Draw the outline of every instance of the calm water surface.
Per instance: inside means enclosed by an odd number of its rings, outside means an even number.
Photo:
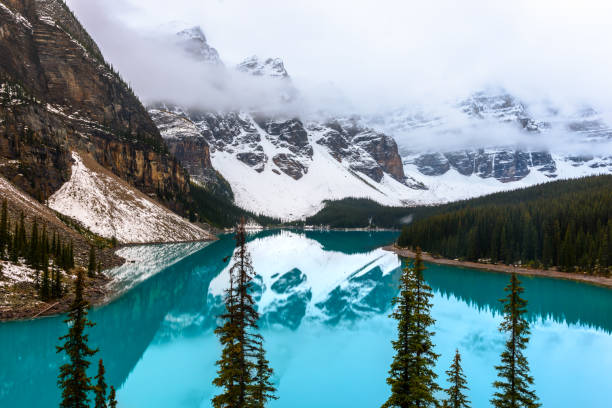
[[[258,276],[254,290],[261,316],[261,323],[280,398],[270,407],[379,407],[389,394],[385,379],[393,353],[389,342],[395,337],[395,322],[388,318],[391,298],[396,295],[400,264],[396,256],[376,248],[395,239],[394,232],[280,232],[262,232],[250,237],[249,247]],[[220,295],[227,281],[228,264],[222,260],[234,251],[232,238],[226,236],[201,250],[190,246],[156,246],[144,249],[147,261],[157,261],[160,272],[146,279],[151,268],[138,268],[136,263],[113,272],[126,292],[109,305],[93,310],[90,317],[98,324],[90,331],[90,345],[100,348],[107,370],[107,382],[117,387],[120,408],[207,407],[216,391],[211,384],[220,350],[213,330],[222,306]],[[612,370],[612,291],[579,283],[541,278],[523,278],[533,332],[527,353],[543,407],[610,407],[610,374]],[[424,275],[434,290],[435,345],[440,357],[437,370],[441,386],[446,387],[444,375],[456,347],[460,349],[471,389],[469,395],[475,407],[487,407],[504,338],[498,331],[500,302],[509,275],[430,265]],[[56,378],[63,356],[55,353],[56,339],[68,329],[60,316],[41,320],[0,324],[0,407],[55,407],[59,399]],[[171,251],[171,260],[164,258]]]

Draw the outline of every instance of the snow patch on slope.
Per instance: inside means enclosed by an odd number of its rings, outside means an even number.
[[[145,195],[111,174],[107,174],[101,169],[96,171],[87,167],[77,152],[72,152],[73,162],[71,179],[49,198],[49,207],[80,222],[93,232],[107,238],[115,237],[118,241],[126,243],[142,243],[190,241],[211,239],[211,235],[202,229],[192,224],[153,201]]]
[[[194,242],[190,243],[181,243],[157,245],[133,246],[119,249],[116,254],[126,260],[124,264],[106,271],[105,274],[112,278],[112,281],[108,284],[114,296],[118,296],[174,264],[207,246],[209,242]]]
[[[412,204],[418,205],[441,204],[485,195],[505,191],[510,191],[552,181],[550,177],[535,168],[530,169],[529,174],[520,180],[504,183],[493,177],[483,178],[475,174],[468,176],[462,175],[456,170],[452,168],[442,175],[430,176],[422,174],[414,164],[404,164],[404,170],[406,175],[411,177],[427,186],[428,190],[415,192]],[[598,159],[577,165],[577,164],[560,155],[552,155],[557,167],[556,173],[560,176],[555,179],[569,179],[600,174],[610,174],[606,167],[594,167]]]
[[[11,285],[18,282],[34,282],[36,271],[28,266],[23,264],[16,264],[6,261],[0,260],[0,286]]]

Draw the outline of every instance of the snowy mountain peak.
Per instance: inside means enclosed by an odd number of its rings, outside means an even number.
[[[237,70],[257,76],[263,76],[275,78],[280,78],[284,79],[289,77],[282,60],[278,58],[268,58],[264,60],[255,55],[253,55],[237,65]]]
[[[197,60],[205,62],[214,65],[224,65],[220,58],[217,50],[208,44],[204,33],[198,25],[190,28],[179,31],[177,34],[180,44],[187,53]]]

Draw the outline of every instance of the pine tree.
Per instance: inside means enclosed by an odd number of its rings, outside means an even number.
[[[18,256],[25,257],[26,255],[26,245],[27,247],[25,228],[25,217],[22,211],[20,215],[20,220],[18,228],[18,234],[16,234],[16,238],[18,246],[17,245],[18,251]]]
[[[63,345],[57,347],[57,353],[65,351],[71,361],[61,366],[58,380],[58,384],[62,390],[62,400],[59,408],[89,408],[89,398],[88,393],[91,389],[91,381],[86,372],[90,364],[87,358],[92,356],[98,351],[87,347],[88,336],[85,332],[86,328],[95,325],[87,319],[89,305],[83,297],[84,283],[83,272],[79,270],[75,284],[75,297],[71,309],[65,322],[69,325],[69,332],[58,340],[65,341]]]
[[[251,406],[254,408],[264,408],[266,404],[269,400],[276,400],[277,398],[275,394],[276,389],[271,382],[271,378],[273,374],[273,370],[269,366],[269,362],[266,358],[262,340],[260,340],[256,355],[256,367],[254,379],[254,384],[252,385],[250,394],[253,402]]]
[[[61,275],[61,270],[54,265],[53,268],[53,274],[52,291],[51,296],[54,298],[61,298],[62,294]]]
[[[401,407],[437,407],[437,402],[434,395],[440,388],[435,382],[437,376],[433,370],[438,355],[434,352],[431,337],[435,334],[428,329],[435,321],[430,315],[431,304],[429,299],[433,296],[430,287],[424,281],[422,273],[424,269],[420,248],[417,248],[415,259],[411,267],[405,266],[400,283],[400,295],[393,300],[395,308],[391,316],[398,321],[398,338],[392,342],[396,354],[391,365],[387,382],[391,387],[391,395],[382,408]]]
[[[116,393],[114,386],[111,385],[110,388],[109,399],[108,404],[108,408],[117,408]]]
[[[95,276],[96,268],[96,259],[95,250],[93,246],[90,246],[89,258],[88,267],[88,275],[89,277],[93,277]]]
[[[46,301],[50,299],[51,295],[51,284],[49,275],[49,271],[48,267],[43,267],[42,282],[40,286],[40,296],[43,301]]]
[[[107,384],[106,384],[104,376],[105,374],[105,370],[102,359],[99,360],[97,376],[96,374],[95,378],[97,382],[94,388],[95,394],[95,408],[107,408],[106,399]]]
[[[464,391],[468,390],[467,383],[461,364],[461,357],[457,348],[456,353],[450,368],[446,373],[448,376],[448,381],[450,384],[449,388],[444,391],[448,394],[448,398],[444,402],[444,406],[450,408],[470,408],[470,402],[465,395]]]
[[[8,244],[9,235],[8,230],[9,229],[8,222],[7,200],[5,198],[2,203],[2,207],[0,217],[0,259],[5,259],[5,248]]]
[[[19,256],[19,242],[18,238],[19,234],[19,229],[17,224],[16,223],[13,238],[13,242],[11,246],[11,250],[9,253],[9,258],[11,262],[16,263],[18,262]]]
[[[521,298],[521,294],[524,291],[516,274],[512,273],[510,284],[504,289],[508,293],[506,298],[502,299],[504,318],[500,326],[500,331],[509,333],[509,337],[506,343],[506,348],[501,355],[501,365],[495,367],[498,372],[499,380],[494,382],[494,387],[498,390],[491,401],[495,408],[535,408],[540,406],[536,394],[530,388],[534,381],[530,374],[527,360],[523,353],[529,340],[529,324],[523,316],[526,312],[527,301]]]
[[[75,267],[74,258],[74,252],[73,241],[71,240],[69,244],[68,252],[68,256],[67,261],[68,259],[67,265],[68,269],[71,269]]]
[[[263,403],[272,398],[272,391],[259,388],[259,381],[269,387],[269,379],[273,374],[264,357],[260,362],[262,377],[258,378],[257,358],[262,347],[262,337],[255,332],[258,328],[257,323],[259,316],[254,306],[254,301],[249,292],[250,285],[255,273],[251,261],[250,255],[246,249],[246,234],[244,224],[243,218],[236,232],[236,251],[234,255],[234,264],[230,269],[229,287],[225,292],[225,302],[226,312],[220,316],[224,323],[215,330],[222,346],[222,356],[216,363],[218,367],[217,376],[212,383],[222,389],[221,393],[213,398],[212,403],[215,408],[227,407],[236,408],[250,407],[258,403],[253,397],[253,393],[261,391],[259,402]]]
[[[37,268],[40,264],[38,254],[39,256],[39,241],[38,224],[36,219],[34,219],[30,235],[30,241],[28,251],[28,257],[27,255],[28,262],[32,267]]]

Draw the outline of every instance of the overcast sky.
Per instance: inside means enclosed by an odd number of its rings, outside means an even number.
[[[178,83],[194,74],[175,55],[154,51],[162,46],[154,39],[161,28],[200,25],[227,65],[232,66],[252,54],[282,58],[296,85],[305,93],[326,102],[338,97],[353,103],[356,110],[368,110],[401,104],[430,103],[460,97],[487,86],[501,86],[527,100],[552,100],[559,104],[577,105],[588,103],[608,112],[612,110],[612,2],[592,0],[524,0],[502,1],[480,0],[443,0],[421,1],[393,0],[310,0],[306,1],[264,0],[68,0],[68,3],[101,47],[105,55],[145,98],[156,94],[150,89],[160,85],[164,74],[171,78],[165,85],[174,87],[177,94],[188,91]],[[207,88],[206,93],[209,99],[223,98]]]

